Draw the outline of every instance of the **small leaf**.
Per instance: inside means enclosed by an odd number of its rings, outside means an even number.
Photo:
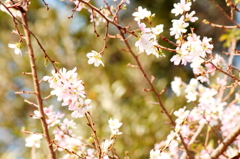
[[[48,65],[49,61],[47,58],[44,58],[44,66],[46,67]]]

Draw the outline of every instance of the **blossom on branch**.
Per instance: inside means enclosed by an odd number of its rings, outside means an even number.
[[[101,54],[93,50],[91,51],[93,52],[87,53],[86,57],[87,55],[88,59],[89,57],[88,64],[94,64],[95,67],[97,67],[101,64],[103,66],[104,66],[103,62],[101,60],[102,57]]]
[[[20,55],[18,54],[22,55],[21,48],[22,50],[22,43],[17,43],[13,44],[8,44],[8,45],[9,48],[13,48],[14,49],[14,53],[18,55]]]
[[[135,43],[135,45],[141,53],[142,52],[146,52],[148,56],[149,55],[152,54],[156,56],[158,58],[160,56],[159,51],[156,47],[158,44],[156,40],[156,35],[155,35],[151,33],[147,33],[149,34],[145,34],[141,35],[140,39]]]
[[[27,147],[33,147],[40,148],[40,140],[44,137],[41,135],[37,134],[33,134],[31,135],[25,139],[26,144],[24,145]]]
[[[189,23],[187,23],[184,21],[184,17],[182,16],[179,20],[175,20],[177,19],[172,20],[173,24],[172,28],[170,28],[170,35],[173,36],[175,35],[175,39],[179,39],[177,38],[181,37],[182,33],[186,33],[187,32],[186,27],[190,26],[189,25]]]
[[[213,45],[210,43],[211,39],[211,38],[204,37],[203,40],[200,40],[200,36],[197,36],[194,32],[193,34],[189,34],[187,38],[187,41],[183,41],[180,47],[177,47],[176,50],[178,54],[173,56],[170,60],[172,63],[173,61],[175,65],[179,65],[181,61],[181,64],[186,65],[188,61],[189,62],[193,62],[193,61],[197,62],[199,61],[194,59],[199,58],[205,58],[207,54],[211,54],[212,53]],[[202,61],[201,59],[200,61]]]
[[[181,0],[181,2],[176,4],[175,2],[174,7],[171,11],[171,13],[174,13],[175,15],[176,16],[180,14],[183,14],[183,12],[188,11],[191,9],[192,8],[190,8],[192,3],[190,2],[186,3],[186,0]]]
[[[114,119],[114,121],[111,117],[109,121],[108,120],[109,126],[113,135],[121,135],[122,133],[123,132],[119,132],[119,128],[121,127],[122,123],[120,123],[118,119]]]
[[[152,28],[152,32],[157,35],[161,34],[163,31],[163,24],[159,24],[161,25],[158,25],[154,28]]]
[[[135,18],[134,19],[135,21],[139,21],[145,18],[149,18],[151,16],[151,12],[144,8],[144,10],[140,5],[137,10],[137,12],[135,12],[132,14]]]
[[[59,101],[63,101],[62,106],[68,106],[69,110],[73,111],[72,116],[73,117],[75,118],[82,117],[86,112],[87,111],[91,109],[91,105],[90,107],[89,104],[91,101],[90,99],[83,99],[86,98],[86,97],[82,80],[77,79],[76,67],[72,70],[68,71],[67,72],[65,68],[61,68],[57,74],[54,69],[52,72],[53,76],[46,76],[42,79],[45,81],[48,81],[51,88],[54,88],[51,92],[52,95],[56,95],[58,97],[57,100]]]

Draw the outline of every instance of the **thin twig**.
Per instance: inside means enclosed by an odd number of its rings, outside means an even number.
[[[228,19],[235,25],[239,28],[240,28],[240,26],[227,14],[217,3],[213,0],[208,0],[211,2],[222,12],[224,16]]]
[[[34,103],[29,101],[26,99],[24,99],[24,102],[29,103],[27,104],[32,105],[38,108],[38,105]]]
[[[23,94],[38,94],[35,92],[31,92],[22,90],[21,92],[16,92],[14,93],[18,95]]]
[[[175,126],[175,123],[173,119],[169,113],[166,108],[163,104],[159,94],[153,85],[150,78],[147,75],[142,66],[142,65],[139,60],[137,55],[135,55],[130,46],[130,45],[126,39],[125,41],[125,36],[123,30],[119,29],[119,32],[122,37],[123,40],[124,38],[124,42],[130,53],[133,57],[138,66],[139,69],[142,73],[147,82],[150,86],[155,96],[156,97],[160,107],[161,107],[162,111],[166,114],[172,125]],[[190,153],[186,144],[184,141],[184,140],[181,134],[179,134],[181,141],[187,154],[189,158],[190,159],[192,159],[193,158]]]
[[[101,159],[102,157],[102,151],[100,145],[100,143],[98,137],[96,133],[96,131],[94,127],[94,122],[93,124],[92,118],[90,112],[86,112],[88,113],[85,113],[85,116],[88,122],[88,125],[91,129],[93,133],[93,135],[95,146],[96,149],[98,154],[98,158]]]
[[[41,118],[41,122],[44,133],[45,136],[48,144],[48,149],[50,153],[51,159],[56,159],[55,152],[54,152],[50,137],[48,129],[48,125],[47,125],[43,108],[43,104],[42,101],[40,88],[38,79],[36,67],[34,54],[32,46],[30,37],[31,33],[29,32],[28,25],[27,17],[26,12],[22,12],[22,20],[25,27],[24,28],[25,35],[26,37],[26,41],[28,49],[28,53],[30,61],[31,67],[32,75],[34,86],[34,88],[36,92],[36,97],[39,113],[40,111]]]
[[[208,25],[212,25],[210,26],[220,28],[229,29],[233,29],[238,27],[236,26],[228,26],[216,24],[210,22],[205,19],[201,22]]]
[[[17,26],[18,25],[17,22],[23,26],[24,28],[25,29],[34,37],[38,44],[40,48],[43,52],[45,57],[47,57],[51,63],[54,68],[55,72],[58,72],[58,70],[55,65],[55,60],[54,62],[46,52],[39,40],[35,35],[33,32],[31,32],[27,26],[13,15],[6,5],[0,1],[0,5],[1,3],[7,10],[12,17],[13,19],[14,25],[15,23],[15,28],[16,28],[18,33],[20,37],[20,42],[22,42],[22,36],[23,36],[20,32]]]

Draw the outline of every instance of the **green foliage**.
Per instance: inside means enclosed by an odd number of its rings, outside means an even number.
[[[237,40],[239,40],[240,38],[240,30],[238,29],[226,29],[225,32],[225,34],[221,35],[219,39],[221,41],[225,41],[223,45],[225,47],[230,47],[232,39],[235,38]]]

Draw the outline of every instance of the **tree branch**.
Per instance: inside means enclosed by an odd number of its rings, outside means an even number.
[[[34,54],[32,46],[30,37],[31,33],[29,31],[28,27],[27,16],[25,11],[22,11],[22,22],[23,20],[24,27],[23,27],[26,38],[26,41],[28,49],[28,53],[30,61],[31,69],[32,73],[32,77],[34,85],[34,87],[36,94],[38,109],[40,113],[41,117],[41,122],[44,134],[44,135],[46,138],[48,144],[48,148],[50,153],[51,159],[56,159],[55,152],[54,152],[52,144],[49,133],[48,128],[45,117],[44,113],[43,106],[40,89],[39,82],[38,80],[36,67]]]
[[[227,138],[225,138],[223,142],[212,152],[211,157],[213,159],[218,159],[221,154],[223,154],[224,150],[225,152],[226,150],[230,144],[232,144],[237,137],[240,133],[240,124],[237,125],[237,126]]]

